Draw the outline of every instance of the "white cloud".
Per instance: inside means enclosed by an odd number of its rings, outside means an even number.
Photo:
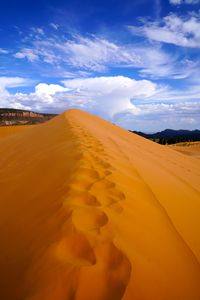
[[[60,106],[59,101],[61,101],[62,107],[61,109],[64,110],[65,103],[60,100],[65,98],[65,93],[69,91],[69,89],[60,85],[56,84],[51,84],[41,83],[36,85],[34,93],[25,94],[27,93],[18,93],[12,94],[9,90],[10,88],[28,86],[32,85],[34,83],[30,80],[25,78],[15,77],[0,77],[0,107],[10,107],[36,110],[49,109],[58,109]]]
[[[39,27],[33,27],[31,28],[33,33],[36,34],[40,35],[44,35],[45,33],[43,29]]]
[[[139,112],[138,114],[131,110],[127,110],[127,111],[117,115],[114,117],[113,121],[122,126],[129,129],[141,131],[152,132],[156,132],[167,128],[178,129],[195,129],[200,127],[200,121],[199,117],[200,113],[200,106],[198,101],[181,101],[183,102],[165,103],[153,103],[155,104],[147,103],[148,104],[142,103],[136,106]]]
[[[146,37],[151,40],[172,44],[179,46],[194,48],[200,48],[200,21],[199,17],[195,16],[191,16],[187,18],[180,17],[175,14],[171,14],[163,18],[162,22],[147,22],[142,26],[138,27],[134,26],[128,26],[129,30],[134,34],[138,35],[142,35]]]
[[[117,76],[115,77],[104,77],[84,78],[68,80],[63,81],[64,87],[57,84],[51,84],[41,83],[35,86],[35,92],[29,94],[19,93],[12,95],[9,93],[2,95],[1,99],[8,102],[9,102],[12,97],[12,106],[15,102],[20,105],[31,107],[32,110],[51,110],[62,111],[70,107],[79,107],[99,114],[108,118],[112,118],[117,113],[123,112],[128,109],[137,110],[135,106],[131,103],[131,99],[134,97],[141,99],[146,99],[157,93],[159,91],[159,87],[151,81],[143,80],[136,80],[122,76]],[[22,82],[16,80],[16,82],[12,79],[7,79],[7,83],[2,79],[4,83],[4,90],[11,86],[16,86],[16,84],[22,84]]]
[[[137,109],[131,102],[132,97],[147,98],[155,94],[158,88],[157,85],[150,81],[144,80],[135,80],[127,77],[121,76],[117,76],[115,77],[101,77],[81,79],[67,80],[63,81],[64,85],[68,88],[73,89],[78,99],[79,97],[88,99],[91,104],[91,109],[94,109],[97,113],[102,115],[111,117],[118,113],[123,111],[127,109]]]
[[[105,39],[101,39],[96,37],[84,38],[80,36],[76,36],[73,40],[58,41],[50,39],[35,41],[33,46],[36,51],[40,54],[44,61],[52,64],[56,63],[63,62],[73,67],[78,68],[85,70],[99,71],[100,72],[105,71],[109,66],[113,66],[117,64],[118,66],[123,65],[138,64],[140,61],[140,59],[132,48],[130,48],[118,45]],[[48,58],[51,57],[51,60]]]
[[[22,48],[19,52],[15,54],[15,58],[27,59],[31,62],[39,61],[41,66],[43,62],[54,70],[54,74],[59,74],[64,77],[85,77],[90,76],[89,72],[96,72],[103,73],[107,71],[111,68],[126,68],[133,69],[137,68],[142,77],[146,76],[156,78],[166,77],[177,78],[185,78],[191,74],[192,70],[195,66],[188,65],[183,67],[182,63],[177,62],[177,57],[166,52],[160,47],[149,45],[142,46],[131,44],[127,44],[121,45],[108,40],[92,36],[89,38],[84,38],[78,35],[71,40],[62,40],[54,37],[50,38],[46,36],[40,39],[31,40],[31,48]],[[69,68],[75,70],[70,74]]]
[[[45,83],[42,83],[38,84],[35,88],[35,93],[40,96],[47,95],[54,95],[58,92],[65,92],[69,90],[69,89],[63,87],[57,84],[49,84],[49,85]]]
[[[69,89],[57,84],[49,84],[49,85],[45,83],[39,83],[35,88],[35,92],[34,94],[39,98],[43,98],[43,102],[44,101],[48,103],[53,103],[53,100],[52,95],[54,95],[58,93],[63,93],[69,91]]]
[[[31,82],[31,80],[25,78],[17,77],[0,77],[0,93],[3,94],[8,94],[8,89],[10,88],[26,86],[30,84]]]
[[[174,5],[178,5],[182,3],[182,0],[169,0],[170,3]]]
[[[10,107],[19,108],[30,109],[30,107],[22,104],[17,100],[15,95],[12,96],[9,91],[9,89],[19,87],[27,86],[31,84],[33,82],[30,80],[25,78],[17,77],[0,77],[0,107]]]
[[[196,4],[200,2],[200,0],[169,0],[170,3],[174,5],[187,4]]]
[[[34,49],[24,48],[22,50],[14,54],[14,57],[20,59],[24,59],[25,57],[28,61],[33,62],[39,60],[39,56],[38,55]]]
[[[172,128],[198,128],[200,125],[200,89],[199,84],[193,85],[189,89],[175,90],[168,87],[159,86],[151,81],[143,80],[136,80],[123,76],[109,77],[105,77],[82,78],[78,79],[66,80],[62,83],[65,85],[41,83],[35,86],[35,91],[31,93],[19,93],[11,94],[8,90],[8,88],[19,86],[27,84],[28,80],[20,78],[0,78],[0,85],[3,89],[4,93],[0,93],[0,107],[11,107],[27,109],[44,112],[61,112],[69,108],[80,108],[98,115],[122,126],[131,129],[147,131],[157,131],[169,127],[169,123]]]
[[[8,54],[10,52],[8,50],[1,48],[0,49],[0,54]]]
[[[53,29],[58,30],[59,29],[59,25],[54,23],[51,23],[49,24]]]

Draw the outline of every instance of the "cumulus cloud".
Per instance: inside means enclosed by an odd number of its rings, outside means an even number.
[[[199,17],[195,16],[191,16],[186,18],[184,17],[180,17],[175,14],[171,14],[163,18],[161,22],[147,22],[142,26],[138,27],[134,26],[128,26],[129,30],[134,34],[144,36],[151,40],[157,41],[170,44],[175,44],[173,45],[194,48],[200,48],[200,21]]]
[[[38,84],[35,88],[35,93],[40,96],[47,95],[54,95],[58,92],[63,92],[68,91],[68,89],[61,86],[57,84],[51,84],[42,83]]]
[[[0,77],[0,84],[1,89],[0,96],[0,106],[5,107],[12,107],[47,112],[58,113],[70,108],[80,108],[98,115],[110,121],[129,129],[148,131],[157,131],[168,127],[175,128],[198,128],[200,124],[199,116],[200,112],[200,101],[199,103],[200,88],[198,84],[192,86],[186,90],[175,90],[168,87],[159,86],[151,81],[145,80],[135,80],[128,77],[120,76],[105,77],[81,78],[77,79],[65,80],[60,84],[52,84],[40,83],[35,86],[35,91],[31,93],[18,93],[12,94],[7,89],[28,84],[28,80],[21,78],[14,78]]]
[[[70,108],[80,108],[100,116],[106,119],[129,129],[148,131],[157,131],[170,126],[173,128],[198,128],[200,125],[200,102],[200,89],[199,85],[193,85],[189,90],[174,90],[167,87],[160,86],[151,81],[143,80],[135,80],[128,77],[120,76],[105,77],[82,78],[69,80],[65,80],[60,84],[52,84],[40,83],[35,86],[35,91],[31,93],[18,93],[12,94],[8,90],[9,88],[27,84],[27,80],[20,78],[0,78],[0,86],[3,87],[4,93],[0,93],[0,106],[28,109],[36,111],[58,113]]]
[[[22,104],[17,100],[15,95],[14,94],[12,98],[12,94],[10,94],[9,89],[26,86],[30,85],[32,82],[31,80],[25,78],[17,77],[0,77],[0,107],[10,107],[19,108],[30,109],[30,107]]]
[[[0,77],[0,107],[11,107],[16,108],[42,111],[43,110],[48,111],[52,109],[53,110],[61,111],[67,108],[69,106],[64,102],[65,97],[65,93],[69,91],[69,89],[57,84],[52,84],[40,83],[35,86],[35,91],[31,93],[16,93],[14,94],[9,91],[10,88],[28,86],[33,83],[28,79],[17,77]]]
[[[169,0],[169,2],[173,5],[188,4],[196,4],[200,2],[200,0]]]
[[[41,83],[37,85],[36,85],[35,89],[35,93],[34,94],[40,98],[41,98],[43,102],[52,103],[54,102],[52,95],[54,95],[58,93],[63,93],[69,91],[69,89],[57,84],[51,84]]]
[[[121,76],[117,76],[115,77],[101,77],[81,79],[67,80],[63,81],[64,85],[69,88],[73,89],[77,96],[83,98],[84,97],[90,101],[91,105],[91,109],[95,110],[99,114],[106,116],[113,117],[117,113],[121,112],[127,109],[132,109],[136,110],[136,107],[130,102],[133,97],[143,98],[147,98],[155,94],[158,88],[157,85],[150,81],[144,80],[135,80],[127,77]]]
[[[1,97],[8,101],[12,98],[12,105],[14,100],[19,104],[28,106],[33,109],[62,111],[70,107],[80,107],[111,119],[116,114],[124,111],[128,109],[137,110],[134,104],[132,104],[131,99],[135,97],[139,99],[146,99],[154,95],[159,91],[159,87],[153,82],[145,80],[136,80],[122,76],[118,76],[114,77],[103,77],[85,78],[66,80],[62,82],[64,86],[56,84],[51,84],[41,83],[35,86],[35,91],[29,94],[19,93],[12,95],[5,89],[11,86],[16,86],[16,84],[22,84],[22,82],[7,78],[7,83],[2,79],[4,90],[8,92]]]

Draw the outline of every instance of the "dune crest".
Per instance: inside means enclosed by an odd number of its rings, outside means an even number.
[[[159,145],[126,131],[99,118],[78,110],[70,110],[46,123],[20,132],[0,141],[0,189],[1,193],[0,208],[0,236],[1,244],[0,267],[0,298],[16,300],[89,300],[142,300],[200,300],[200,189],[199,185],[200,173],[200,166],[195,159],[183,155],[166,147]]]

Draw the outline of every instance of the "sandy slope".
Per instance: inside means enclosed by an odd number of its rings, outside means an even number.
[[[34,125],[18,125],[16,126],[0,126],[0,141],[3,138],[10,136],[17,133],[26,130],[24,129],[28,129],[34,127]]]
[[[199,158],[200,160],[200,142],[185,142],[183,143],[178,143],[170,146],[172,149],[180,152],[187,155],[191,156],[195,158]]]
[[[1,243],[0,262],[0,299],[5,300],[119,300],[200,300],[200,294],[200,166],[197,160],[128,132],[98,118],[77,110],[71,110],[46,123],[14,135],[0,141],[0,239]]]

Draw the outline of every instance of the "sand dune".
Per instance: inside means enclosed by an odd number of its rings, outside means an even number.
[[[200,142],[185,142],[181,143],[178,143],[170,146],[172,149],[178,151],[182,153],[193,157],[196,158],[200,159]]]
[[[16,126],[0,126],[0,141],[3,138],[7,137],[20,132],[26,130],[24,129],[28,129],[34,127],[34,125],[18,125]]]
[[[200,300],[200,165],[198,160],[142,138],[96,117],[77,110],[70,110],[46,123],[18,133],[0,141],[0,239],[1,243],[0,262],[0,299],[5,300],[129,300]]]

